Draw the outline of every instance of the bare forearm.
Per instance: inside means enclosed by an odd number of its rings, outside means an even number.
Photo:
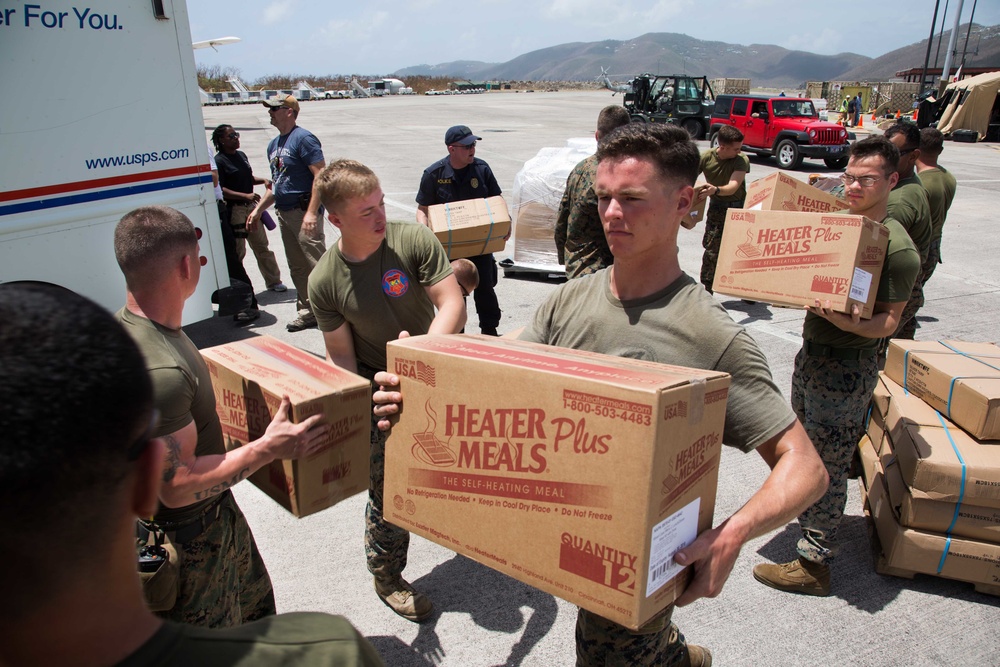
[[[173,436],[166,436],[167,454],[160,497],[166,507],[183,507],[215,496],[230,488],[273,460],[264,450],[262,444],[263,438],[221,455],[199,456],[188,464],[179,459],[179,442]]]
[[[428,329],[428,333],[433,334],[450,334],[460,332],[465,325],[467,318],[467,311],[464,299],[453,299],[443,305],[438,311]]]

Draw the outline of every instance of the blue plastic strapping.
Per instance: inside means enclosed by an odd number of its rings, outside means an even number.
[[[956,523],[959,516],[961,505],[964,500],[964,492],[966,484],[967,474],[967,466],[953,438],[949,428],[942,415],[938,412],[936,412],[938,418],[961,465],[961,484],[958,499],[952,521],[947,530],[947,538],[945,548],[940,559],[937,572],[941,573],[951,544],[951,533]]]
[[[450,206],[447,202],[445,204],[446,222],[448,235],[447,236],[448,240],[447,247],[448,254],[450,255],[452,248],[452,236],[451,213]]]

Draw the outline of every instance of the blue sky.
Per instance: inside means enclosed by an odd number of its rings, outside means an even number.
[[[242,38],[242,43],[195,52],[198,64],[237,67],[246,81],[270,74],[387,74],[408,66],[464,60],[502,62],[534,50],[564,43],[630,39],[649,32],[677,32],[701,39],[741,44],[771,44],[823,54],[851,52],[876,57],[929,36],[935,0],[911,0],[907,2],[818,2],[814,0],[496,0],[373,0],[337,3],[322,0],[195,0],[188,3],[193,42],[230,35]],[[974,21],[984,25],[1000,25],[1000,1],[984,0],[977,3]],[[952,28],[959,0],[950,0],[945,29]],[[974,2],[965,0],[961,22],[967,22]],[[960,52],[965,36],[962,32],[957,46]],[[942,65],[947,42],[941,48]]]

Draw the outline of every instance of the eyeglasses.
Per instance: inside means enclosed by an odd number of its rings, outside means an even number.
[[[899,151],[899,153],[900,157],[904,156],[916,150],[918,148],[914,147],[913,148],[903,149]]]
[[[226,135],[226,136],[231,139],[236,139],[240,138],[240,133],[238,132],[233,132]]]
[[[457,144],[452,144],[451,146],[455,148],[462,149],[472,149],[476,147],[477,141],[476,143],[475,141],[470,144],[465,145]]]
[[[841,175],[840,179],[846,186],[850,186],[856,182],[862,187],[865,188],[871,187],[882,178],[881,177],[875,176],[866,176],[856,177],[846,173]]]
[[[150,422],[145,430],[128,448],[126,453],[128,461],[135,461],[140,457],[152,439],[152,434],[159,425],[160,413],[155,407],[152,411]]]
[[[280,107],[269,107],[268,109],[269,113],[274,113],[281,110],[287,109],[287,107],[282,106]]]

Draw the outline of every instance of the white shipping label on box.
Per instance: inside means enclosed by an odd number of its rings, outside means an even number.
[[[850,291],[850,298],[865,302],[867,302],[871,287],[873,274],[860,268],[855,268]]]
[[[697,538],[697,528],[700,505],[700,498],[696,498],[690,503],[662,521],[652,528],[648,579],[647,584],[646,597],[653,595],[656,591],[682,571],[684,567],[674,562],[674,557],[679,551],[692,543]]]

